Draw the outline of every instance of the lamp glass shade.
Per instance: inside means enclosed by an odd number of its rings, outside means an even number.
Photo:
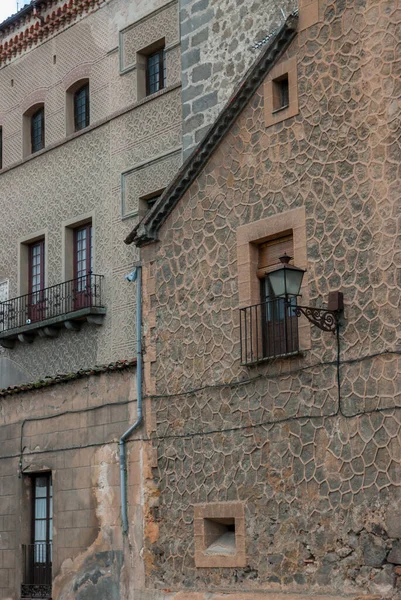
[[[267,274],[273,292],[276,297],[283,297],[288,295],[295,296],[299,296],[303,277],[305,270],[289,265],[283,265],[283,267],[278,268],[278,269]]]
[[[274,296],[277,297],[286,296],[285,273],[285,269],[284,267],[268,273],[267,277],[269,280]]]

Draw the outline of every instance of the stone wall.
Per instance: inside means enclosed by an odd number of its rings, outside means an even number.
[[[0,566],[0,598],[14,600],[20,599],[20,585],[23,580],[23,561],[21,544],[31,544],[31,502],[30,475],[51,471],[53,484],[53,598],[57,600],[116,599],[129,598],[131,582],[141,580],[141,568],[138,553],[141,546],[141,530],[138,515],[142,512],[140,482],[146,473],[146,459],[139,443],[127,443],[128,489],[129,516],[132,537],[124,543],[121,529],[118,440],[136,418],[135,367],[117,369],[113,372],[85,377],[39,390],[26,391],[2,398],[0,437],[1,441],[0,514],[1,561]],[[127,568],[135,558],[135,566]],[[20,459],[20,446],[24,451]]]
[[[138,219],[140,195],[147,195],[167,185],[181,162],[181,130],[180,53],[177,2],[112,0],[64,28],[0,68],[0,123],[3,133],[3,170],[0,174],[0,206],[3,217],[0,223],[0,281],[9,281],[9,299],[23,294],[20,283],[25,278],[20,255],[21,242],[40,233],[45,236],[46,287],[72,279],[73,274],[65,272],[69,254],[65,244],[65,229],[85,218],[91,218],[94,232],[94,273],[104,276],[102,301],[108,311],[102,327],[85,324],[79,333],[62,329],[58,339],[36,338],[33,345],[18,344],[1,355],[0,388],[24,381],[32,381],[61,372],[68,372],[119,359],[129,359],[135,354],[135,286],[127,284],[123,276],[131,271],[138,254],[124,245],[123,240]],[[170,31],[167,74],[168,87],[151,97],[140,98],[137,93],[138,70],[135,62],[123,70],[122,51],[136,59],[137,52],[164,36],[166,26]],[[91,126],[85,130],[66,136],[66,92],[73,82],[89,77]],[[23,113],[38,100],[45,102],[45,149],[23,160]],[[123,188],[124,175],[140,166],[144,173],[150,163],[153,177],[147,177],[143,185]]]
[[[320,22],[300,32],[282,60],[297,56],[299,114],[266,129],[263,84],[158,233],[158,244],[142,248],[146,271],[149,314],[146,382],[148,393],[153,393],[158,466],[154,477],[160,493],[158,506],[150,509],[148,519],[158,531],[158,539],[146,542],[147,578],[163,597],[202,597],[224,590],[228,597],[256,596],[257,591],[352,595],[376,594],[381,598],[400,597],[400,530],[395,516],[401,499],[400,445],[401,369],[399,311],[400,279],[398,219],[399,185],[397,170],[400,155],[395,62],[398,20],[394,3],[372,0],[367,3],[321,2]],[[306,255],[309,304],[326,307],[329,291],[344,291],[345,310],[339,336],[340,368],[336,337],[310,325],[310,343],[302,355],[245,366],[240,364],[239,286],[252,276],[241,271],[243,257],[237,245],[237,228],[298,209],[305,208],[306,241],[295,249],[295,258]],[[238,501],[245,505],[247,567],[232,568],[196,568],[194,557],[194,505]]]
[[[181,0],[180,21],[181,25],[183,88],[182,92],[183,112],[183,140],[184,158],[186,158],[203,137],[230,96],[260,51],[253,49],[254,44],[260,41],[285,19],[282,12],[287,15],[298,6],[296,0],[284,0],[280,3],[263,0]]]

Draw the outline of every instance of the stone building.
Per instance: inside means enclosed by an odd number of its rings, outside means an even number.
[[[144,279],[145,385],[148,436],[157,460],[145,499],[144,556],[146,591],[136,597],[157,600],[261,600],[265,598],[401,598],[401,534],[399,511],[401,496],[401,331],[400,327],[401,253],[399,229],[399,45],[400,15],[393,0],[348,1],[315,0],[302,5],[264,46],[264,50],[200,144],[159,199],[125,241],[140,247]],[[304,271],[299,306],[322,309],[314,313],[304,309],[316,326],[295,306],[296,296],[283,297],[274,285],[287,267],[279,267],[282,252],[293,258],[293,265]]]
[[[181,164],[181,72],[178,0],[39,0],[30,3],[0,25],[0,441],[0,599],[7,600],[38,596],[56,599],[128,598],[133,580],[140,581],[139,545],[125,537],[125,554],[121,527],[118,440],[137,418],[136,324],[136,285],[128,283],[123,276],[131,272],[138,257],[122,243],[124,238],[160,193]],[[146,464],[146,455],[136,445],[127,446],[128,486],[127,500],[129,526],[141,511],[140,484]],[[140,518],[135,519],[135,532],[140,541]]]

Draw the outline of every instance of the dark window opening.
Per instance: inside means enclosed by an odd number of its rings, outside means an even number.
[[[31,118],[31,149],[32,153],[38,152],[44,148],[45,142],[45,127],[44,108],[42,107],[33,114]]]
[[[289,83],[288,74],[287,74],[273,81],[273,110],[275,111],[283,109],[289,107]]]
[[[89,84],[87,83],[79,89],[74,93],[74,122],[75,132],[85,128],[89,126],[90,122],[90,114],[89,91]]]
[[[146,74],[146,91],[147,95],[153,94],[166,87],[166,53],[164,47],[156,52],[147,57]]]
[[[205,519],[204,527],[205,537],[205,554],[212,555],[232,555],[236,553],[236,537],[235,518],[217,518],[215,519]]]
[[[44,473],[32,476],[32,518],[31,543],[23,547],[23,560],[24,558],[22,590],[21,596],[24,598],[31,597],[37,597],[38,592],[46,592],[46,596],[40,597],[51,597],[52,569],[52,533],[53,511],[53,499],[52,480],[51,473]]]

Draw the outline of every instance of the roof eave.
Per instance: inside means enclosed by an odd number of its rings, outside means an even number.
[[[211,156],[214,150],[233,124],[238,116],[242,112],[268,72],[285,51],[296,35],[298,19],[298,13],[296,12],[290,15],[264,51],[248,71],[241,83],[224,107],[209,131],[199,145],[184,163],[174,179],[150,211],[125,239],[127,245],[134,243],[138,247],[157,241],[159,229],[167,217],[196,178]]]

